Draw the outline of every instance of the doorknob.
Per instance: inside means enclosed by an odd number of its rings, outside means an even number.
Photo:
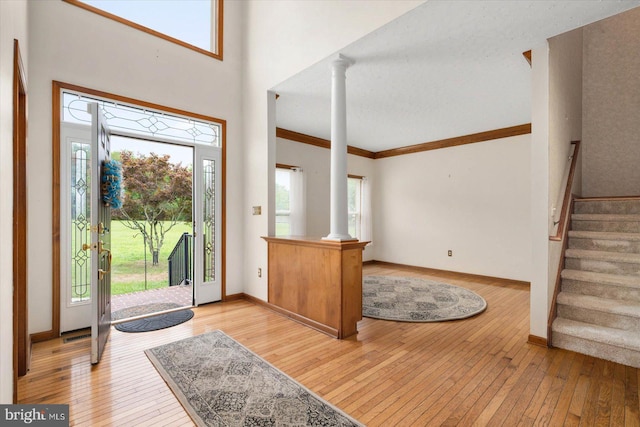
[[[98,242],[98,251],[100,254],[104,252],[109,252],[110,254],[110,250],[106,248],[104,248],[104,243],[102,240]]]
[[[102,249],[101,247],[100,253],[104,252],[108,252],[107,257],[107,263],[108,265],[107,270],[99,269],[98,270],[98,277],[100,281],[104,276],[106,274],[110,273],[112,262],[112,254],[110,250],[108,249]]]
[[[84,251],[97,249],[97,245],[93,244],[84,243],[82,246],[82,250],[84,250]]]

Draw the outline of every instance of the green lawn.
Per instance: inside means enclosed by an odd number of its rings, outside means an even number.
[[[111,228],[112,270],[111,280],[112,286],[112,294],[121,294],[168,286],[168,266],[167,259],[183,232],[192,232],[191,223],[177,223],[165,236],[164,243],[159,255],[159,265],[152,266],[152,255],[147,250],[146,257],[146,289],[145,285],[145,255],[144,238],[138,231],[127,228],[121,221],[112,221]]]

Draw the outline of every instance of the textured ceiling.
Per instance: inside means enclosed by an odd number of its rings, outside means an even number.
[[[349,145],[373,151],[378,151],[523,124],[531,122],[531,69],[522,53],[542,45],[546,39],[640,5],[640,1],[450,1],[431,0],[272,88],[279,94],[276,117],[278,127],[330,140],[330,111],[331,63],[339,52],[355,60],[356,64],[347,70],[347,113]]]

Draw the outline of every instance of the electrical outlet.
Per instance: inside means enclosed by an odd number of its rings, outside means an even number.
[[[448,252],[447,253],[449,257],[452,257],[452,250],[448,250]]]
[[[262,276],[262,269],[260,268],[258,268],[258,278],[261,278]]]

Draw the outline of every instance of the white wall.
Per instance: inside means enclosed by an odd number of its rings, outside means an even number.
[[[13,399],[13,246],[13,206],[12,202],[13,176],[13,76],[14,38],[19,42],[25,73],[28,73],[27,5],[25,1],[0,1],[0,183],[2,202],[0,206],[0,403],[5,404],[12,403]]]
[[[559,227],[552,222],[560,220],[563,199],[570,166],[569,155],[571,147],[571,141],[582,140],[582,86],[583,48],[583,30],[581,28],[549,39],[549,90],[549,135],[548,139],[549,151],[549,206],[551,210],[549,214],[549,235],[554,235]],[[551,307],[559,264],[562,253],[563,241],[549,241],[548,280],[547,307]],[[579,170],[572,187],[574,194],[580,195],[581,189]]]
[[[328,236],[330,229],[330,150],[328,149],[278,138],[276,148],[276,162],[301,167],[304,171],[306,183],[306,205],[307,213],[306,224],[307,230],[306,235],[316,237]],[[367,177],[369,183],[375,188],[374,160],[349,154],[347,158],[347,173]],[[373,250],[374,246],[366,246],[363,256],[364,261],[373,259]]]
[[[375,255],[376,260],[526,281],[530,281],[530,180],[530,134],[491,141],[376,160],[376,185],[374,189],[374,214]],[[448,257],[447,250],[452,250],[453,256]]]
[[[637,162],[640,157],[640,143],[637,138],[640,132],[640,50],[640,7],[584,27],[584,73],[583,185],[584,196],[619,196],[640,195],[640,169]]]
[[[242,55],[241,34],[242,2],[225,2],[224,62],[222,62],[102,17],[61,1],[29,2],[30,71],[29,136],[28,155],[29,183],[29,291],[30,333],[51,330],[52,273],[51,256],[51,201],[52,153],[51,95],[52,79],[227,120],[227,245],[226,281],[228,294],[242,292],[243,225],[241,220],[243,184],[241,97],[241,77]]]
[[[559,217],[569,164],[568,159],[571,147],[571,141],[582,140],[582,96],[583,30],[581,28],[549,39],[549,183],[550,187],[549,196],[549,204],[552,210],[556,207],[556,217]]]
[[[547,338],[547,326],[549,291],[549,218],[550,214],[549,195],[549,50],[548,43],[532,49],[532,123],[531,156],[531,188],[530,192],[531,202],[531,243],[530,334],[542,338]]]
[[[269,129],[269,116],[273,121],[274,100],[268,101],[267,91],[279,83],[420,4],[421,0],[368,3],[355,0],[335,2],[312,0],[303,2],[287,0],[269,1],[251,0],[244,3],[243,25],[245,66],[243,75],[244,171],[245,186],[243,219],[245,227],[244,287],[245,293],[267,300],[267,274],[258,279],[256,272],[258,268],[267,269],[267,244],[259,237],[269,234],[269,215],[252,216],[251,206],[267,207],[274,204],[273,192],[269,197],[269,185],[275,163],[275,129]],[[273,107],[270,113],[267,108],[269,101]]]
[[[373,190],[373,204],[374,244],[365,249],[364,260],[376,260],[528,281],[530,270],[530,223],[529,175],[530,135],[526,135],[465,146],[376,160],[348,155],[348,173],[365,176],[370,180]],[[277,138],[276,162],[303,167],[306,175],[307,195],[307,235],[320,237],[328,234],[330,223],[330,150]],[[447,249],[453,249],[454,257],[447,257]]]

